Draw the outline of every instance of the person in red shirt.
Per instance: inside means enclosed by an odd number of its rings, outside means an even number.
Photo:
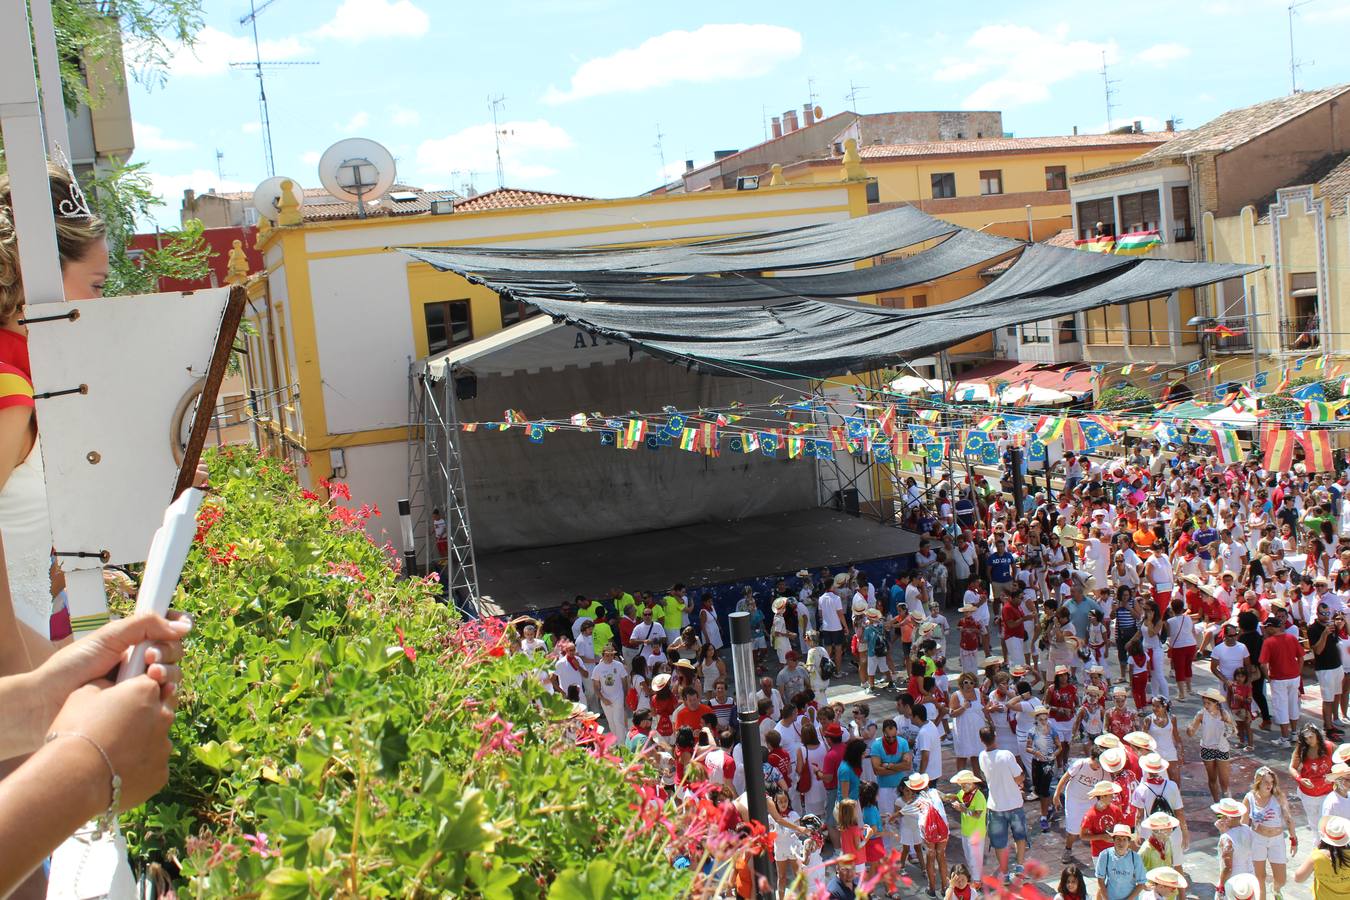
[[[1011,666],[1025,663],[1024,646],[1026,631],[1024,623],[1025,616],[1014,594],[1010,593],[1005,596],[1001,611],[1001,626],[1006,658]]]
[[[1052,729],[1058,741],[1057,763],[1061,768],[1067,765],[1067,758],[1072,738],[1073,724],[1079,705],[1077,688],[1071,683],[1071,674],[1068,666],[1061,665],[1056,667],[1053,682],[1045,692],[1045,702],[1049,710]]]
[[[633,605],[626,605],[618,621],[618,634],[622,657],[626,666],[631,665],[632,660],[636,657],[640,648],[632,641],[631,635],[638,622],[633,618]]]
[[[1288,632],[1283,621],[1272,615],[1265,625],[1265,637],[1259,658],[1259,662],[1270,692],[1269,705],[1273,721],[1280,727],[1282,740],[1288,744],[1292,730],[1299,717],[1299,696],[1303,658],[1303,646],[1295,635]]]
[[[671,676],[667,673],[661,673],[652,678],[651,686],[653,691],[650,702],[652,714],[656,717],[656,732],[659,742],[668,747],[674,732],[672,717],[679,703],[670,687]]]
[[[820,780],[827,793],[827,813],[832,813],[833,808],[838,799],[838,783],[837,776],[839,765],[843,760],[846,744],[843,739],[843,730],[838,722],[831,721],[824,725],[822,732],[828,748],[821,768],[812,774]],[[839,846],[839,838],[833,815],[829,814],[827,818],[830,833],[835,846]]]
[[[961,672],[975,672],[978,667],[978,653],[982,644],[982,631],[980,623],[973,617],[975,607],[967,605],[961,607],[959,611],[963,614],[958,623]]]
[[[1079,838],[1089,842],[1091,856],[1094,861],[1101,852],[1112,847],[1111,829],[1116,825],[1123,822],[1125,813],[1117,799],[1120,793],[1119,785],[1109,781],[1101,781],[1089,791],[1089,797],[1094,798],[1094,803],[1084,815],[1080,827]]]
[[[684,702],[677,711],[674,718],[674,725],[676,730],[685,727],[690,728],[696,735],[703,726],[703,715],[715,716],[714,709],[700,701],[698,691],[692,687],[686,687],[683,693]]]

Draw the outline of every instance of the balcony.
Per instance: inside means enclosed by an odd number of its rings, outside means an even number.
[[[1218,353],[1231,353],[1250,352],[1253,347],[1249,320],[1245,317],[1231,317],[1215,320],[1207,329],[1211,351]]]
[[[1293,353],[1305,353],[1318,350],[1321,346],[1321,332],[1320,315],[1315,310],[1310,314],[1280,319],[1280,337],[1282,350]]]

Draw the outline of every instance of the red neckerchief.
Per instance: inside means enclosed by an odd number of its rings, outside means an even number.
[[[573,669],[579,673],[582,672],[582,667],[578,663],[574,656],[569,655],[564,657],[567,662],[571,665]]]
[[[893,739],[888,739],[883,734],[882,743],[884,753],[888,755],[895,754],[898,750],[898,736]]]

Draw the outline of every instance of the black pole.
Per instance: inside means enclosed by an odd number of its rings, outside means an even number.
[[[745,777],[747,808],[750,819],[770,829],[763,769],[763,754],[758,717],[756,674],[753,659],[753,644],[749,612],[733,612],[729,617],[732,663],[739,722],[740,740]],[[754,865],[757,876],[762,876],[764,883],[772,883],[772,870],[767,853],[761,851],[754,856]]]
[[[1009,448],[1012,488],[1015,511],[1015,519],[1022,517],[1023,503],[1025,488],[1022,467],[1023,452],[1020,447],[1013,446]]]

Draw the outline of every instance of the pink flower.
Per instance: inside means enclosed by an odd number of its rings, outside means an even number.
[[[263,831],[256,834],[246,834],[242,835],[244,840],[258,856],[265,858],[282,856],[280,850],[270,848],[268,836]]]
[[[473,758],[477,761],[490,754],[499,751],[512,754],[520,754],[519,741],[525,737],[524,731],[513,730],[512,724],[495,714],[488,719],[474,726],[483,737],[483,742]]]
[[[394,630],[397,636],[400,645],[406,657],[412,662],[416,662],[417,656],[415,648],[409,646],[406,640],[405,635],[401,627],[395,626]]]

